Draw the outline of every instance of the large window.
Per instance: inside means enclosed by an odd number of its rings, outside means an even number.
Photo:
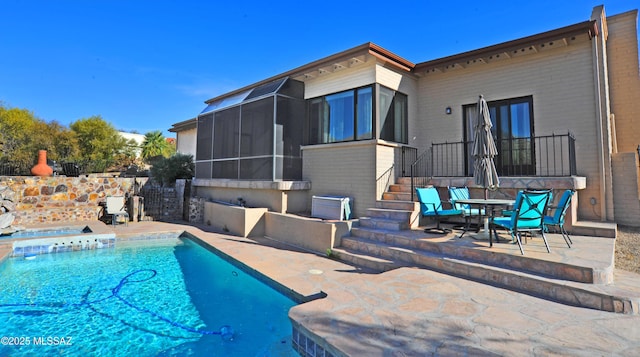
[[[309,125],[310,131],[309,140],[311,144],[329,143],[351,141],[356,138],[360,140],[373,138],[372,125],[372,87],[363,88],[345,91],[309,100]]]
[[[534,133],[533,100],[531,96],[517,98],[488,102],[493,127],[492,130],[498,151],[498,155],[496,159],[496,167],[499,175],[511,176],[522,175],[535,175],[535,162]],[[466,137],[467,141],[473,140],[473,134],[475,129],[477,104],[464,106]],[[469,163],[471,160],[470,147],[468,151]]]
[[[407,113],[408,101],[406,95],[381,86],[380,87],[379,103],[380,113],[380,139],[402,143],[408,143],[408,138],[407,127],[408,117]]]
[[[376,85],[345,91],[311,99],[308,102],[309,144],[319,144],[372,139],[376,137],[374,118],[379,117],[380,125],[379,124],[380,139],[403,143],[408,143],[407,124],[408,120],[407,109],[407,96],[403,94],[381,86]],[[379,104],[376,112],[374,91],[378,93],[377,100]]]

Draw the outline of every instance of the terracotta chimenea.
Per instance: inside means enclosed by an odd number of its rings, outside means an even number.
[[[47,165],[47,155],[46,157],[47,151],[45,150],[39,150],[38,155],[38,162],[31,170],[32,175],[37,176],[51,176],[53,173],[53,169]]]

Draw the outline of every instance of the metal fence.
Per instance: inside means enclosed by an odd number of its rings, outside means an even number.
[[[177,214],[176,210],[177,204],[177,198],[175,189],[158,186],[147,183],[141,187],[139,194],[144,198],[144,211],[145,217],[155,220],[160,220],[166,218],[174,218]],[[180,216],[183,214],[180,211]]]
[[[496,141],[499,155],[494,160],[499,176],[510,177],[522,176],[527,177],[555,177],[572,176],[577,174],[575,143],[575,137],[570,133],[558,135],[555,134],[530,138],[517,138],[500,140]],[[474,159],[472,153],[472,141],[467,141],[435,143],[418,157],[411,165],[412,195],[415,188],[426,186],[431,177],[468,177],[473,176]]]

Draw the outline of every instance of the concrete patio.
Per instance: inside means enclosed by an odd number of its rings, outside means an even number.
[[[464,355],[606,355],[635,356],[640,354],[640,315],[615,313],[568,305],[425,269],[413,267],[402,267],[381,273],[300,250],[266,238],[243,238],[212,232],[208,226],[194,226],[183,223],[140,222],[115,227],[100,226],[99,230],[114,231],[118,240],[154,232],[188,232],[214,248],[256,270],[296,296],[309,299],[323,297],[294,307],[289,313],[294,329],[291,344],[304,356],[387,356]],[[551,235],[552,253],[538,251],[536,238],[524,247],[527,257],[541,262],[554,261],[562,264],[592,266],[605,271],[610,267],[615,284],[591,284],[607,291],[619,289],[640,298],[640,276],[613,269],[613,239],[575,236],[573,248],[562,247],[563,242],[560,236]],[[517,246],[502,242],[488,249],[488,242],[456,239],[451,236],[429,237],[414,231],[421,240],[433,240],[442,245],[470,245],[477,251],[491,250],[491,254],[520,255]],[[0,262],[11,252],[7,245],[0,245]]]

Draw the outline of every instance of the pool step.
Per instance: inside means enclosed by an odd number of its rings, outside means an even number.
[[[495,261],[491,262],[473,261],[467,257],[441,251],[428,245],[399,245],[398,241],[388,235],[387,242],[361,237],[343,237],[341,248],[334,251],[339,259],[380,271],[386,271],[399,266],[416,266],[479,282],[562,303],[569,305],[625,314],[640,314],[640,293],[637,289],[621,284],[592,283],[576,281],[574,276],[571,280],[538,272],[518,270]],[[538,265],[545,265],[538,260]]]

